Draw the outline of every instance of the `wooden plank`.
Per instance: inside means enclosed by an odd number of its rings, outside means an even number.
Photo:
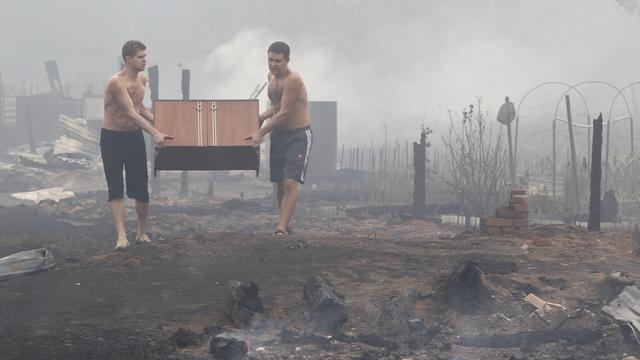
[[[546,302],[535,295],[531,293],[524,298],[524,300],[528,302],[534,306],[539,310],[541,311],[545,311]]]
[[[517,219],[513,221],[514,227],[520,228],[529,226],[529,220],[527,219]]]
[[[511,208],[516,212],[529,212],[528,204],[512,204]]]
[[[247,146],[248,144],[244,139],[244,137],[258,130],[259,126],[258,116],[259,116],[258,100],[215,100],[212,121],[209,122],[214,125],[213,131],[209,131],[209,146]]]
[[[495,216],[499,218],[515,219],[517,215],[517,213],[513,210],[509,208],[498,208],[497,210],[496,208]]]
[[[504,226],[506,227],[501,227],[502,233],[505,234],[513,234],[515,230],[516,229],[512,226]]]
[[[547,343],[554,343],[560,340],[564,340],[572,344],[586,344],[595,342],[603,337],[602,329],[594,330],[587,328],[564,328],[548,330],[533,330],[514,333],[505,333],[501,334],[497,333],[485,335],[469,336],[462,336],[460,339],[460,345],[465,347],[500,348],[513,348],[528,344],[537,345]]]
[[[514,204],[528,204],[528,197],[526,196],[519,195],[515,195],[511,197],[511,203]]]
[[[160,100],[155,102],[155,124],[159,131],[175,136],[173,140],[168,140],[165,145],[169,147],[176,146],[250,146],[243,138],[253,132],[259,130],[259,122],[258,118],[259,112],[258,100]]]
[[[516,217],[513,219],[517,220],[528,219],[529,217],[529,213],[527,212],[516,212]]]
[[[177,100],[175,101],[156,101],[154,105],[154,112],[155,110],[154,120],[156,128],[161,132],[172,135],[174,139],[165,141],[165,147],[184,146],[200,146],[203,139],[199,137],[200,133],[198,129],[199,122],[198,117],[197,102],[193,101],[187,101]]]
[[[601,186],[602,168],[601,164],[602,152],[602,133],[603,129],[602,120],[602,114],[600,114],[598,118],[593,121],[592,158],[590,190],[590,200],[588,226],[589,231],[600,231],[601,213]]]
[[[214,147],[197,146],[193,147],[166,147],[160,150],[156,157],[155,170],[258,170],[259,166],[259,160],[257,150],[251,147]]]
[[[527,195],[528,189],[526,188],[512,188],[511,191],[511,195]]]
[[[487,216],[486,221],[487,226],[511,227],[513,226],[513,220],[511,219],[507,219],[495,217],[488,217]]]

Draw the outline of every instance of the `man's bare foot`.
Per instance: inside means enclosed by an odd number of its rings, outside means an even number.
[[[119,238],[115,247],[116,250],[123,249],[127,248],[130,245],[128,240],[125,238]]]
[[[287,235],[287,232],[285,230],[281,229],[277,229],[274,234],[274,235],[279,236]]]
[[[146,233],[141,235],[137,238],[138,241],[143,242],[151,242],[151,240],[147,234]]]

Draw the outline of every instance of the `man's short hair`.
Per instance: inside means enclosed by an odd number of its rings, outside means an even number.
[[[285,59],[289,61],[290,54],[290,50],[289,46],[285,43],[280,41],[278,41],[271,44],[268,49],[268,52],[270,52],[278,54],[283,54]]]
[[[145,50],[146,46],[141,42],[136,40],[129,40],[123,45],[122,50],[122,56],[125,61],[127,56],[134,57],[137,53],[138,51]]]

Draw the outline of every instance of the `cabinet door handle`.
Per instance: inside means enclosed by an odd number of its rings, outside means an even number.
[[[201,146],[203,145],[202,137],[203,133],[202,128],[202,111],[203,107],[201,102],[199,100],[196,105],[197,115],[197,129],[198,145]]]
[[[217,109],[217,105],[215,101],[211,101],[211,109],[212,115],[211,119],[212,137],[213,146],[216,146],[218,142],[217,141],[217,115],[216,117]]]

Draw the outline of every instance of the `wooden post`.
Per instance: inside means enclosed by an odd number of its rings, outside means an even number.
[[[183,100],[189,100],[190,96],[190,71],[186,69],[183,69],[182,72],[181,86],[183,98]],[[189,187],[188,172],[184,169],[181,174],[180,189],[179,194],[183,197],[188,197]],[[214,181],[211,178],[210,181]]]
[[[387,159],[388,153],[388,141],[387,137],[388,135],[387,124],[385,123],[385,134],[384,153],[384,170],[385,174],[387,173],[387,169],[388,169],[387,165],[388,163]]]
[[[404,173],[406,177],[407,176],[409,175],[409,142],[407,141],[405,141],[405,169]]]
[[[376,158],[375,149],[373,146],[371,149],[371,171],[372,175],[375,174],[376,170]]]
[[[605,159],[605,168],[604,181],[604,185],[603,187],[605,191],[606,192],[608,188],[608,178],[609,156],[609,142],[610,136],[609,138],[610,132],[610,117],[607,122],[606,140]]]
[[[31,102],[28,102],[26,108],[26,117],[28,130],[29,144],[30,153],[35,155],[36,151],[36,145],[32,122],[31,113],[30,108],[31,110]]]
[[[556,120],[554,119],[552,123],[552,168],[553,166],[552,173],[552,190],[553,198],[555,201],[556,197]]]
[[[600,231],[601,209],[601,178],[602,173],[601,169],[602,147],[602,114],[600,114],[598,118],[593,121],[593,137],[591,173],[590,198],[588,229],[590,231]]]
[[[589,169],[592,161],[591,157],[592,153],[591,145],[592,137],[591,132],[591,128],[587,127],[587,133],[588,131],[587,138],[587,152],[588,156],[587,165]],[[588,114],[587,115],[587,124],[585,125],[589,126],[591,124],[589,124],[591,120]]]
[[[152,112],[154,112],[155,105],[155,101],[159,99],[159,67],[156,65],[150,67],[148,71],[149,77],[150,98],[152,102]],[[160,178],[157,174],[155,170],[155,155],[153,157],[152,165],[154,169],[154,175],[151,182],[152,184],[152,195],[156,196],[160,195],[162,186]],[[155,147],[152,139],[149,145],[151,155],[155,153]]]
[[[426,182],[425,184],[426,171],[425,167],[426,163],[426,132],[423,128],[420,138],[420,143],[415,142],[413,143],[414,153],[414,164],[415,174],[414,178],[413,215],[414,218],[424,218],[425,207],[426,203]]]
[[[349,154],[349,159],[350,157],[349,164],[349,169],[353,169],[354,166],[353,161],[353,149],[350,149]]]
[[[393,173],[394,177],[396,176],[397,162],[397,146],[398,145],[394,146],[393,154],[393,158],[392,163]]]
[[[631,139],[630,145],[631,149],[630,150],[632,156],[634,152],[634,135],[633,120],[633,116],[631,116],[630,121],[630,141]],[[638,108],[635,93],[635,89],[632,85],[631,88],[631,98],[634,105],[634,108],[636,115],[638,111]]]
[[[508,145],[509,149],[508,151],[509,157],[510,171],[510,175],[511,187],[515,187],[516,186],[515,179],[515,171],[513,153],[511,129],[511,123],[507,123],[506,125],[507,129]]]
[[[211,171],[209,173],[208,185],[207,194],[206,196],[210,198],[214,197],[215,193],[214,188],[214,177],[213,179],[214,173],[215,172]]]
[[[0,129],[3,129],[5,126],[5,97],[4,86],[2,82],[2,76],[0,71]],[[4,135],[4,130],[2,132]]]
[[[577,171],[576,154],[572,122],[570,103],[569,94],[565,95],[567,114],[567,118],[568,124],[570,145],[571,157],[571,167],[573,187],[574,199],[573,197],[574,207],[574,216],[579,210],[580,205],[579,192],[579,188]]]

